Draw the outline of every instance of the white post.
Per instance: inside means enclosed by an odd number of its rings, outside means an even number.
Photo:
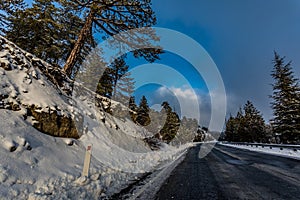
[[[85,156],[83,169],[82,174],[83,177],[88,177],[90,164],[91,156],[92,149],[92,145],[89,145],[86,150],[86,152]]]

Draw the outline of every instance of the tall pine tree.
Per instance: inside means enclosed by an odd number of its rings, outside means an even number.
[[[244,119],[245,123],[244,124],[244,133],[246,137],[244,139],[245,142],[263,142],[266,137],[266,128],[264,120],[262,116],[259,111],[255,108],[252,102],[248,101],[247,102],[244,107],[244,114],[245,112]]]
[[[273,61],[274,66],[271,75],[274,78],[275,82],[272,86],[273,86],[273,93],[270,97],[274,100],[271,103],[274,114],[274,118],[272,121],[273,128],[275,133],[281,134],[281,139],[283,143],[295,143],[299,142],[300,138],[300,89],[298,83],[298,79],[295,78],[291,66],[291,62],[285,63],[284,57],[280,57],[275,51],[275,57]]]

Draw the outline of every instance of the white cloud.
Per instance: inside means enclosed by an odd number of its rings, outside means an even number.
[[[225,117],[222,111],[228,107],[230,112],[236,105],[234,96],[230,95],[223,94],[217,91],[211,91],[208,95],[207,93],[203,93],[190,87],[184,86],[179,88],[177,87],[169,87],[171,88],[162,87],[157,90],[157,93],[162,96],[170,95],[170,92],[176,97],[180,105],[181,116],[185,116],[191,118],[195,118],[199,120],[200,125],[210,126],[212,130],[218,130],[221,124],[225,121]],[[215,112],[215,119],[210,124],[212,112]],[[211,105],[213,102],[213,108]]]
[[[192,88],[185,86],[180,88],[172,87],[171,88],[161,87],[159,88],[158,91],[161,95],[165,95],[166,94],[170,91],[177,97],[182,98],[188,98],[193,100],[197,100],[197,96],[195,90],[192,89]]]
[[[190,118],[194,118],[199,120],[200,114],[199,107],[200,109],[200,99],[201,99],[192,88],[185,86],[180,88],[173,87],[169,88],[163,87],[159,88],[157,92],[160,96],[164,96],[170,94],[170,92],[175,96],[179,103],[181,116],[185,116]]]

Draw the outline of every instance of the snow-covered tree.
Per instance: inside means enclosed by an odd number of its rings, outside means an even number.
[[[172,140],[172,144],[177,144],[177,145],[186,143],[188,142],[197,141],[201,142],[198,140],[202,138],[200,137],[204,135],[202,133],[199,129],[198,126],[198,122],[196,119],[188,118],[185,115],[180,121],[180,126],[177,133],[175,138]]]
[[[291,62],[286,63],[284,60],[284,57],[280,57],[275,51],[275,57],[273,61],[274,65],[273,70],[271,74],[275,81],[273,85],[273,93],[270,97],[274,100],[271,103],[274,114],[274,118],[272,121],[273,129],[275,133],[281,134],[281,139],[283,143],[295,143],[300,140],[300,88],[298,83],[298,79],[294,77],[294,74],[291,66]]]

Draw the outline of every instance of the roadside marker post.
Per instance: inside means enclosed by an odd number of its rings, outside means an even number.
[[[83,177],[88,177],[89,173],[90,164],[92,151],[92,145],[91,145],[87,146],[87,147],[85,155],[84,164],[82,174]]]

